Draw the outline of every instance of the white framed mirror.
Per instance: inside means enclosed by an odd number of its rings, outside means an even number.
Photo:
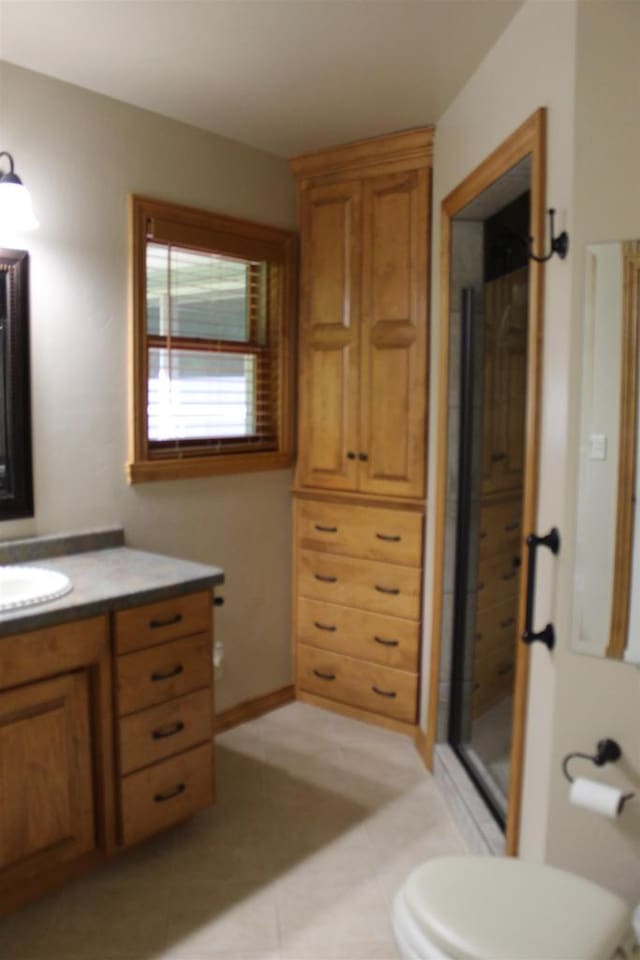
[[[583,330],[580,442],[578,477],[576,556],[572,647],[575,651],[640,664],[640,520],[637,516],[640,472],[637,466],[640,422],[639,399],[640,289],[640,239],[589,245],[586,249]]]

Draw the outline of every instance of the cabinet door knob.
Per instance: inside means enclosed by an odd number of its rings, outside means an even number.
[[[346,455],[348,460],[355,460],[356,458],[356,453],[353,451],[348,451]]]
[[[358,459],[361,461],[367,461],[368,459],[368,454],[364,453],[365,452],[360,452],[358,455]]]

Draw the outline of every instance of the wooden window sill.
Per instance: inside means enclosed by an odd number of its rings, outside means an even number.
[[[285,469],[292,465],[293,459],[291,452],[280,453],[270,451],[261,453],[245,453],[205,456],[173,458],[129,462],[126,467],[128,483],[132,484],[230,474]]]

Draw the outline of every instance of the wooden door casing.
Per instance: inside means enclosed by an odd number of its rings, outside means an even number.
[[[371,494],[418,498],[424,496],[426,459],[425,452],[427,333],[428,230],[429,224],[429,168],[369,178],[364,184],[363,207],[363,246],[360,412],[360,464],[359,489]]]
[[[325,186],[310,187],[301,192],[301,227],[305,242],[302,248],[302,256],[299,424],[300,448],[298,478],[300,485],[341,490],[356,490],[358,474],[358,427],[359,365],[361,205],[362,187],[356,180]]]
[[[34,872],[81,856],[96,847],[89,685],[89,670],[81,670],[54,679],[41,681],[0,693],[0,881],[5,870],[32,861]]]

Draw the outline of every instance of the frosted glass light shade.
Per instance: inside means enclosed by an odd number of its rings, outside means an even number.
[[[18,231],[27,231],[39,228],[39,223],[34,214],[30,195],[26,187],[20,182],[14,182],[19,178],[9,179],[10,175],[6,178],[0,177],[0,228]]]

